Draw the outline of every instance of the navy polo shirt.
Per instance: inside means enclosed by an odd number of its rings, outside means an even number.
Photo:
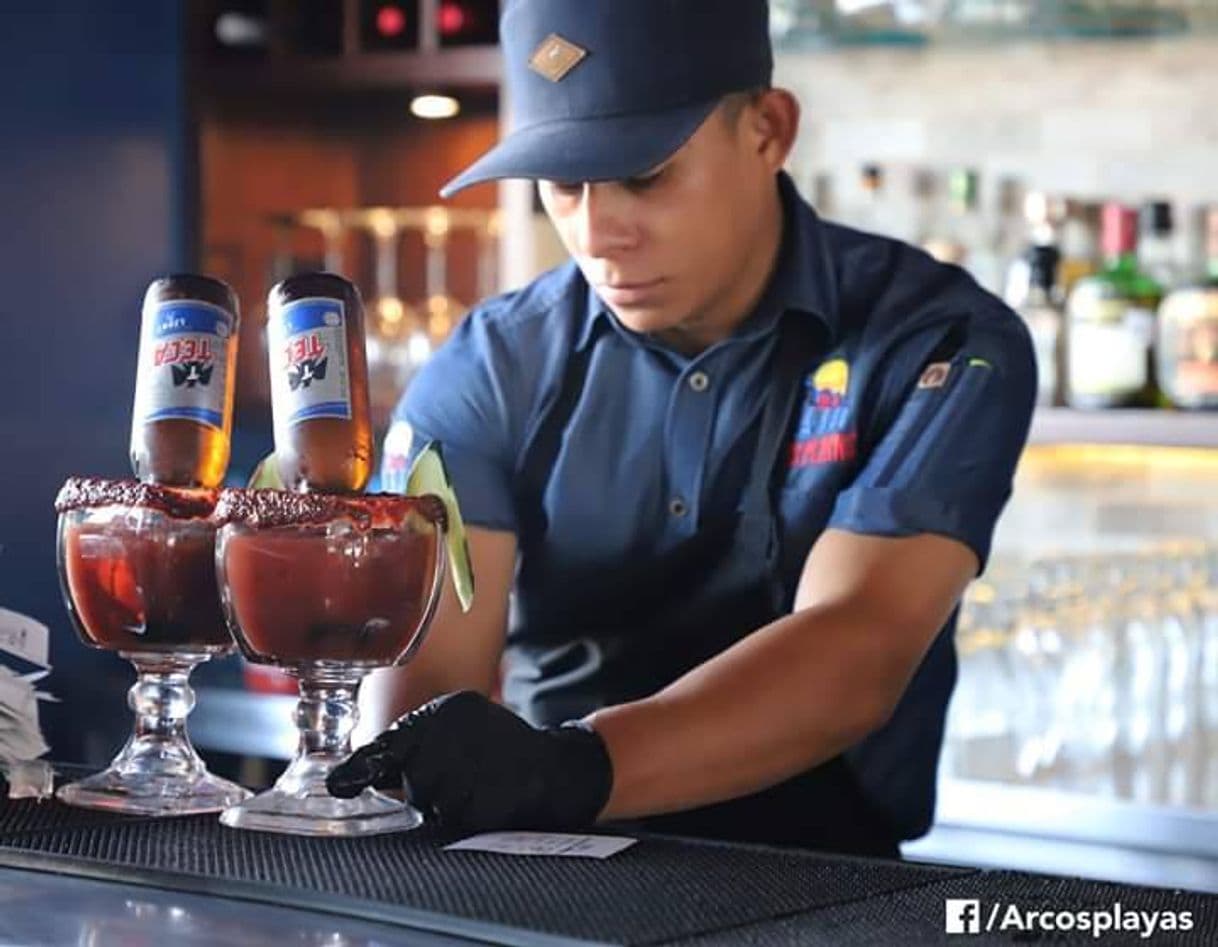
[[[811,320],[824,343],[806,367],[803,396],[775,496],[786,604],[790,609],[802,567],[815,540],[827,527],[886,537],[938,533],[968,545],[983,567],[1027,432],[1037,386],[1032,347],[1021,320],[958,268],[937,263],[915,247],[822,221],[782,174],[784,234],[777,267],[763,298],[735,334],[692,357],[624,327],[593,292],[574,263],[565,264],[517,292],[491,300],[472,311],[416,378],[400,403],[386,444],[383,479],[391,489],[414,452],[429,440],[441,440],[466,522],[493,530],[538,530],[536,513],[521,509],[520,478],[536,458],[529,456],[576,353],[585,376],[565,419],[558,454],[544,458],[541,533],[522,549],[507,639],[509,669],[515,648],[528,645],[531,611],[544,611],[546,592],[572,575],[656,556],[695,533],[706,517],[738,509],[769,389],[780,320]],[[864,788],[909,838],[929,826],[944,713],[955,680],[951,620],[924,662],[890,724],[848,754]]]

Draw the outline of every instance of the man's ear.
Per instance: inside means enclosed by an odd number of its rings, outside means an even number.
[[[793,94],[783,89],[770,89],[760,93],[741,119],[748,124],[751,141],[769,168],[776,173],[784,167],[797,137],[801,112],[800,104]]]

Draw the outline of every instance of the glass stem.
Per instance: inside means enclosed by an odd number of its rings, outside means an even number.
[[[347,757],[351,750],[351,736],[358,720],[357,696],[360,682],[358,677],[347,677],[340,672],[332,676],[303,676],[299,682],[300,696],[295,715],[295,721],[300,733],[300,754],[323,759],[334,765]]]
[[[297,754],[276,784],[276,788],[290,795],[328,796],[324,783],[327,773],[351,753],[351,737],[358,720],[357,698],[362,672],[339,669],[307,667],[298,670],[300,695],[294,717],[300,734]]]
[[[143,771],[156,771],[174,775],[200,774],[206,768],[186,737],[186,719],[195,704],[195,693],[187,680],[193,668],[208,656],[197,654],[153,654],[128,652],[122,655],[136,667],[137,680],[128,692],[128,704],[134,714],[134,729],[126,745],[114,762],[115,767],[139,766]]]

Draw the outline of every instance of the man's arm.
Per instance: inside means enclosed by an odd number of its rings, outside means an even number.
[[[833,757],[887,721],[925,653],[978,569],[977,555],[961,542],[931,533],[892,539],[829,529],[814,546],[805,562],[793,613],[774,622],[690,672],[651,698],[599,710],[586,719],[606,742],[613,765],[613,788],[601,819],[629,818],[695,807],[758,791]]]
[[[847,491],[839,496],[827,528],[807,555],[792,614],[765,626],[647,700],[595,712],[587,719],[608,745],[615,780],[601,818],[624,818],[703,805],[759,790],[837,755],[883,725],[890,718],[928,648],[988,555],[993,526],[1007,497],[1027,431],[1036,391],[1035,365],[1027,330],[1012,312],[989,305],[952,335],[955,347],[933,380],[925,376],[925,345],[912,348],[914,361],[889,363],[898,405],[894,420]]]
[[[451,577],[446,580],[437,611],[424,644],[407,666],[370,675],[362,689],[360,733],[373,736],[402,714],[443,693],[470,689],[489,696],[497,680],[506,630],[509,596],[514,574],[517,542],[513,533],[470,527],[467,532],[477,591],[470,611],[463,614],[454,592]]]

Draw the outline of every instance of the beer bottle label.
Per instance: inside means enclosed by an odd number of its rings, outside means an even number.
[[[192,420],[223,431],[230,346],[232,342],[234,316],[218,306],[195,300],[174,300],[159,303],[144,317],[136,382],[135,416],[138,424],[173,419]]]
[[[329,298],[307,298],[288,303],[272,314],[268,327],[268,340],[272,369],[272,408],[276,431],[283,431],[304,421],[320,418],[350,420],[352,416],[345,315],[343,301]]]

